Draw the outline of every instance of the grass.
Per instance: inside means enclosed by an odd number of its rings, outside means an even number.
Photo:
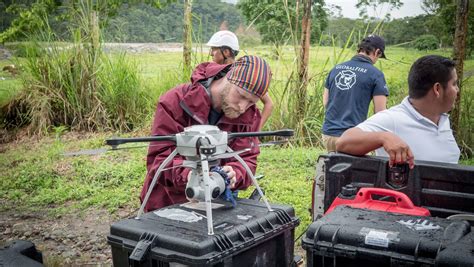
[[[17,145],[14,150],[1,154],[1,162],[0,166],[2,170],[0,194],[18,209],[28,209],[38,207],[46,207],[59,208],[66,203],[71,202],[73,208],[81,209],[92,206],[102,207],[112,211],[122,206],[137,202],[138,189],[141,185],[141,173],[145,172],[144,162],[137,160],[144,151],[131,151],[126,156],[119,153],[106,154],[99,156],[89,157],[85,156],[70,158],[62,156],[64,149],[83,149],[89,147],[95,147],[102,142],[102,138],[95,137],[89,140],[78,142],[73,142],[69,146],[58,140],[45,140],[37,144],[30,143],[23,145]]]
[[[20,91],[21,87],[21,82],[18,78],[18,76],[14,76],[12,75],[8,72],[4,71],[0,71],[0,108],[9,103],[8,102]],[[0,70],[2,70],[4,66],[15,64],[13,61],[9,60],[0,60]]]
[[[54,127],[64,126],[77,131],[105,131],[109,130],[130,131],[142,126],[142,118],[152,110],[154,106],[147,89],[147,85],[142,83],[135,61],[121,53],[113,54],[106,54],[100,41],[99,28],[97,13],[92,12],[93,6],[92,1],[80,3],[71,15],[74,22],[68,26],[71,43],[61,43],[62,38],[54,33],[50,28],[46,18],[42,29],[27,36],[28,42],[18,44],[24,56],[23,66],[24,74],[19,76],[22,86],[14,100],[9,103],[6,116],[2,116],[2,126],[12,128],[26,125],[29,132],[35,134],[44,134]]]

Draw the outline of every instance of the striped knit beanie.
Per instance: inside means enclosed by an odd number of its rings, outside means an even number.
[[[230,83],[234,84],[248,92],[260,97],[264,96],[267,93],[271,78],[271,73],[270,68],[266,61],[259,57],[255,56],[243,56],[232,64],[231,70],[227,73],[226,77]]]

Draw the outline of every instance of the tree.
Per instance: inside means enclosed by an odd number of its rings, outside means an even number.
[[[311,24],[311,12],[312,0],[303,0],[303,15],[301,25],[301,36],[300,51],[298,69],[298,79],[297,98],[296,103],[300,103],[296,106],[297,108],[297,120],[302,121],[306,116],[306,109],[305,107],[307,94],[308,76],[308,70],[309,52],[310,46]]]
[[[408,17],[397,19],[392,20],[385,23],[383,29],[383,35],[387,44],[392,45],[406,43],[411,42],[425,35],[431,34],[429,25],[428,25],[427,21],[429,21],[433,15],[425,15],[419,15],[415,17]],[[435,49],[439,47],[439,38],[435,37],[435,47],[430,49]]]
[[[453,43],[453,39],[455,31],[456,19],[456,1],[448,0],[422,0],[422,8],[427,12],[432,15],[428,23],[431,32],[440,40],[442,46],[451,46]],[[467,27],[468,36],[474,36],[474,6],[472,3],[468,8],[468,16],[467,20],[468,28]],[[471,56],[474,49],[474,38],[467,38],[467,50],[465,56]]]
[[[294,36],[300,36],[300,29],[297,33],[294,28],[299,28],[301,21],[297,14],[302,14],[303,5],[298,5],[299,1],[276,0],[276,1],[242,0],[236,5],[247,20],[247,25],[254,25],[261,35],[263,42],[274,44],[278,46],[286,43]],[[312,27],[311,36],[314,40],[318,40],[321,33],[327,26],[327,16],[326,12],[323,8],[324,4],[324,0],[312,0]]]
[[[400,8],[403,4],[400,0],[358,0],[358,1],[355,7],[359,9],[359,15],[365,19],[369,19],[372,20],[376,19],[380,19],[379,13],[380,14],[381,12],[383,7],[388,6],[388,10],[384,18],[390,19],[390,12],[391,10]],[[375,15],[377,16],[373,17],[369,17],[368,14],[368,10],[369,8],[373,9]]]
[[[84,2],[80,0],[38,0],[34,1],[28,0],[15,1],[10,0],[4,1],[0,6],[4,6],[7,13],[12,16],[9,26],[3,28],[3,30],[0,34],[0,44],[10,40],[15,40],[29,33],[32,33],[39,29],[44,28],[46,23],[56,19],[61,21],[70,18],[77,8]],[[85,2],[94,7],[93,10],[104,16],[100,17],[107,18],[116,14],[117,9],[124,4],[132,4],[145,3],[160,8],[165,5],[175,1],[176,0],[119,0],[97,1],[89,0]],[[106,24],[107,20],[101,20],[102,26]],[[5,13],[0,11],[0,14]]]
[[[183,69],[186,77],[190,75],[191,73],[191,62],[192,42],[192,34],[191,36],[192,28],[192,13],[191,15],[192,7],[192,0],[184,0],[184,21],[183,26],[184,24],[183,39]]]
[[[13,1],[6,1],[2,3],[5,7],[5,13],[10,15],[10,26],[4,26],[3,30],[0,34],[0,44],[20,36],[25,32],[32,32],[45,26],[45,22],[44,18],[47,17],[48,12],[57,8],[57,2],[46,0],[38,1],[24,1],[23,3],[19,4]]]
[[[453,49],[454,59],[456,63],[456,69],[457,75],[459,80],[462,81],[463,77],[464,63],[467,34],[467,24],[469,9],[469,0],[457,0],[456,22],[456,26]],[[460,109],[462,86],[462,82],[459,87],[458,96],[455,103],[454,108],[451,114],[451,119],[453,126],[453,130],[456,136],[459,130],[460,116]]]
[[[311,40],[310,38],[311,43],[318,43],[323,32],[328,26],[328,12],[324,7],[324,2],[322,1],[317,1],[313,0],[311,12]]]

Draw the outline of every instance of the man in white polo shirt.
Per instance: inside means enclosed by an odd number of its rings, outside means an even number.
[[[376,155],[389,156],[389,165],[408,162],[413,169],[415,159],[420,160],[453,163],[458,163],[460,152],[450,126],[448,112],[452,109],[458,93],[458,81],[454,62],[447,58],[435,55],[430,55],[419,58],[412,66],[408,75],[409,96],[404,99],[402,103],[387,110],[377,113],[365,121],[345,132],[336,143],[337,151],[355,155],[363,155],[376,149]]]

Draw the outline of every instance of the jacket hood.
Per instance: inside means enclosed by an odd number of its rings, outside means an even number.
[[[191,76],[191,83],[194,84],[199,81],[206,80],[219,74],[222,72],[224,74],[228,72],[231,66],[231,64],[219,64],[212,62],[206,62],[198,65],[193,72]],[[219,75],[218,79],[223,77]]]

